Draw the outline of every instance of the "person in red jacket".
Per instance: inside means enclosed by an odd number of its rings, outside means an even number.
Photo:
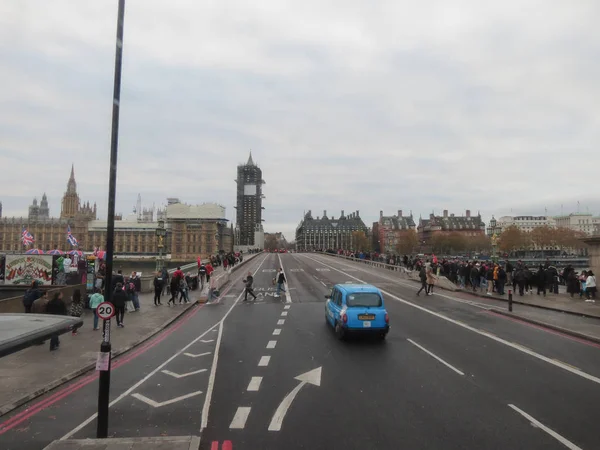
[[[214,271],[214,269],[211,263],[210,262],[205,266],[206,268],[206,278],[207,284],[210,280],[211,275]]]

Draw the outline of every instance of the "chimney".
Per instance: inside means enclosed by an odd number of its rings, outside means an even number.
[[[380,210],[380,218],[383,218],[383,212],[384,211]]]
[[[450,217],[455,217],[455,215],[453,212],[451,215],[450,213]]]
[[[341,210],[341,216],[339,217],[344,217],[344,210]]]
[[[326,211],[325,209],[323,212],[323,217],[326,217],[327,216]]]
[[[402,210],[398,210],[398,217],[403,217],[403,212]]]
[[[471,217],[471,212],[470,210],[466,210],[466,217],[469,218]]]
[[[444,210],[443,213],[443,217],[446,218],[448,217],[448,210]]]
[[[359,210],[357,210],[356,213],[356,217],[360,217],[359,212]]]

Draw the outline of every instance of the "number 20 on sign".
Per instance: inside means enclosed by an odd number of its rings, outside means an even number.
[[[96,311],[99,318],[105,320],[110,320],[115,314],[115,308],[113,304],[108,302],[104,302],[99,305],[98,306]]]

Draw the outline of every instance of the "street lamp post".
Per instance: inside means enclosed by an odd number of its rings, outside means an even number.
[[[157,237],[159,254],[156,263],[156,271],[158,272],[162,269],[163,263],[162,253],[164,246],[164,239],[166,236],[165,221],[159,218],[158,222],[158,226],[155,231]]]
[[[112,279],[114,244],[115,208],[117,173],[118,145],[122,59],[125,0],[118,0],[118,15],[116,39],[116,48],[114,72],[114,80],[112,106],[112,120],[108,203],[107,226],[106,257],[106,276],[105,283],[107,287],[105,297],[107,303],[111,303],[112,291]],[[108,426],[109,404],[111,360],[110,324],[110,319],[104,321],[104,336],[98,357],[99,382],[97,420],[97,438],[106,438],[108,434]]]
[[[491,240],[492,248],[492,260],[495,264],[497,261],[497,240],[498,238],[495,232],[492,236]]]

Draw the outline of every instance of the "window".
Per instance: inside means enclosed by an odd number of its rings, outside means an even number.
[[[362,306],[367,307],[376,307],[381,306],[382,302],[381,297],[376,293],[355,293],[347,296],[346,304],[350,307],[358,307]]]

